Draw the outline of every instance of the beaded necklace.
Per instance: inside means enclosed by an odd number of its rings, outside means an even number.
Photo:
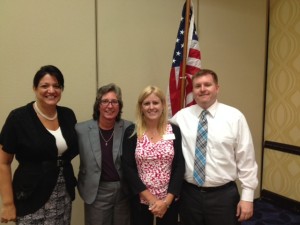
[[[48,120],[51,121],[55,120],[57,117],[57,110],[54,116],[53,117],[49,117],[41,112],[42,111],[38,108],[37,103],[38,102],[34,102],[34,108],[39,115]]]

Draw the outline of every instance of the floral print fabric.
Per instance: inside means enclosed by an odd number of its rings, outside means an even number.
[[[164,138],[169,134],[173,134],[172,127],[168,123],[164,137],[155,143],[151,142],[148,137],[144,134],[142,138],[137,140],[137,146],[135,154],[135,158],[137,163],[138,172],[141,179],[146,186],[149,191],[159,199],[163,199],[166,197],[171,174],[172,163],[174,156],[174,148],[172,139]],[[141,199],[141,203],[148,204],[144,199]]]

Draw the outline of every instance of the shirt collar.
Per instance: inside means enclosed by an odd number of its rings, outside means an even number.
[[[213,105],[210,106],[207,110],[212,117],[216,117],[215,116],[217,110],[218,104],[219,104],[217,100],[216,100]]]
[[[219,104],[217,100],[207,109],[206,110],[208,111],[208,115],[211,115],[213,117],[215,116],[217,108],[218,103]],[[200,115],[201,113],[204,109],[199,106],[196,108],[196,116],[197,114],[200,119]]]

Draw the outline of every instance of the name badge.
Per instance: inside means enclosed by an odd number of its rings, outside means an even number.
[[[164,134],[163,136],[163,140],[174,140],[175,138],[175,137],[174,133],[169,133],[171,134]]]

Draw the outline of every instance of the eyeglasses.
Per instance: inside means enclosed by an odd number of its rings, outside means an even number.
[[[112,106],[116,106],[119,105],[119,101],[115,99],[110,100],[106,99],[104,99],[100,101],[100,104],[104,106],[109,106],[107,105],[112,104]]]

